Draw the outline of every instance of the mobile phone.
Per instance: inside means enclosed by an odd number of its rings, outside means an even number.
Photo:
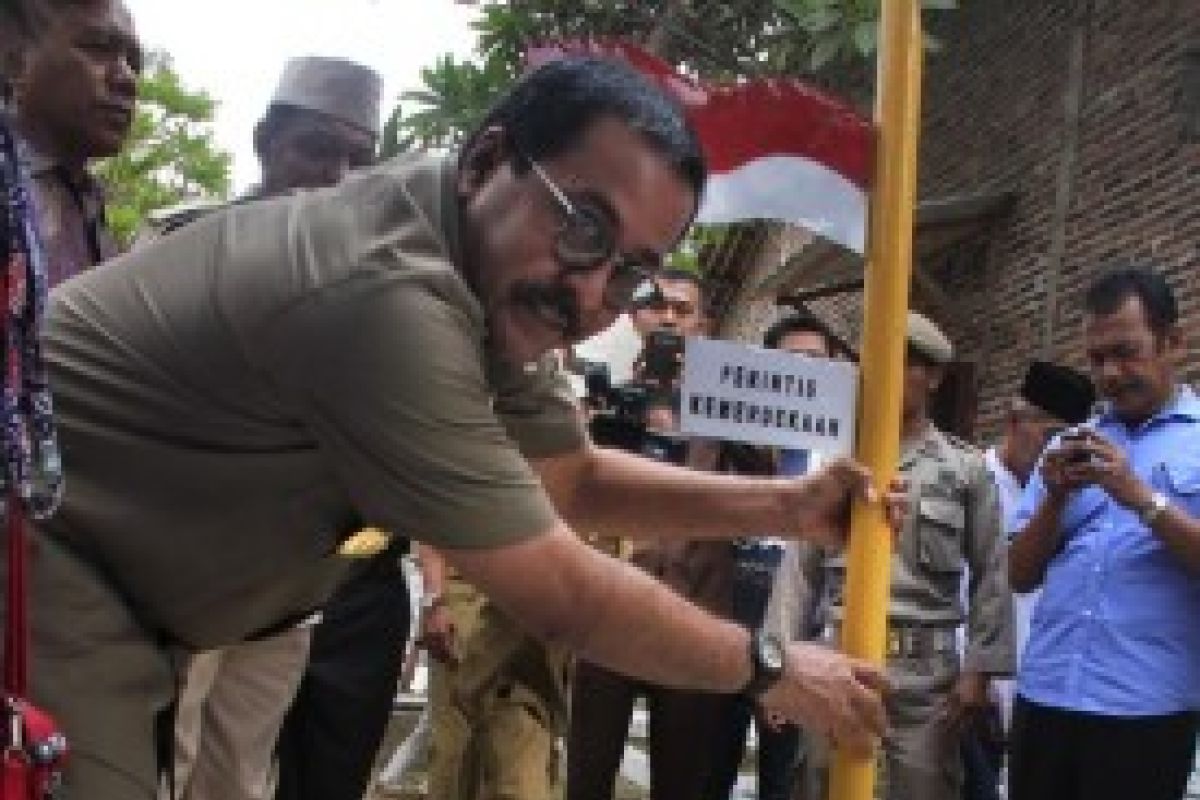
[[[1073,428],[1064,432],[1060,438],[1060,444],[1081,444],[1086,442],[1086,434],[1084,429],[1080,428]],[[1068,463],[1075,464],[1085,464],[1089,462],[1092,456],[1091,452],[1086,449],[1074,449],[1068,455],[1066,459]]]
[[[675,331],[652,331],[646,338],[643,354],[643,377],[647,379],[667,383],[673,382],[679,375],[681,367],[681,359],[684,348],[685,338]]]

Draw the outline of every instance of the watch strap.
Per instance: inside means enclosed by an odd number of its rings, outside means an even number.
[[[1153,493],[1150,504],[1141,510],[1138,515],[1142,523],[1149,527],[1155,523],[1158,519],[1166,510],[1169,504],[1168,498],[1161,492],[1157,491]]]

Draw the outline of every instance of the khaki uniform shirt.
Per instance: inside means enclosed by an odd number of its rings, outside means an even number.
[[[29,150],[27,156],[33,197],[46,259],[48,285],[52,288],[65,280],[117,255],[119,250],[106,222],[104,210],[105,198],[103,188],[94,178],[85,174],[82,180],[77,179],[54,160]]]
[[[225,645],[303,613],[326,599],[312,588],[341,540],[364,525],[405,533],[438,547],[492,547],[542,532],[555,522],[555,513],[527,459],[575,450],[585,442],[569,387],[551,361],[527,367],[505,366],[489,352],[484,311],[459,273],[459,231],[452,162],[407,156],[350,178],[336,188],[228,207],[117,260],[111,269],[90,271],[53,291],[45,339],[69,484],[61,511],[46,529],[109,577],[150,630],[199,648]]]
[[[996,490],[980,451],[929,426],[924,435],[902,446],[900,471],[909,481],[910,515],[897,541],[892,559],[889,625],[953,628],[966,621],[965,669],[991,674],[1011,674],[1015,667],[1013,605],[1007,578],[1007,556]],[[844,610],[845,554],[830,554],[808,542],[792,545],[778,573],[768,610],[767,625],[789,638],[811,638],[816,615],[840,623]],[[962,608],[961,587],[964,567],[968,572],[967,608]]]

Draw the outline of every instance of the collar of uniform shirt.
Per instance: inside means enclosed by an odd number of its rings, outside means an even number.
[[[1137,427],[1138,430],[1143,430],[1155,424],[1172,420],[1200,421],[1200,399],[1191,387],[1186,385],[1179,385],[1171,400],[1153,416]],[[1110,407],[1104,409],[1097,418],[1095,422],[1122,425],[1126,424],[1113,413]]]
[[[87,212],[91,213],[94,208],[102,208],[105,201],[105,191],[103,185],[89,172],[84,170],[81,177],[74,175],[59,161],[38,151],[26,141],[21,142],[21,154],[27,172],[32,179],[39,179],[51,174],[80,198],[85,198],[88,205]]]

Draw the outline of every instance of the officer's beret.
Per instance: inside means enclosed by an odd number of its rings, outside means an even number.
[[[1068,367],[1043,361],[1035,361],[1030,364],[1025,376],[1020,395],[1025,401],[1053,417],[1071,425],[1082,423],[1089,417],[1096,398],[1095,390],[1091,381],[1086,375]]]
[[[922,315],[909,310],[907,321],[907,344],[911,349],[931,362],[939,365],[948,363],[953,359],[954,351],[952,343],[940,329],[931,321]]]
[[[373,135],[378,135],[380,128],[380,108],[382,80],[379,74],[370,68],[345,59],[313,56],[290,58],[285,67],[271,104],[303,108],[331,116]]]

